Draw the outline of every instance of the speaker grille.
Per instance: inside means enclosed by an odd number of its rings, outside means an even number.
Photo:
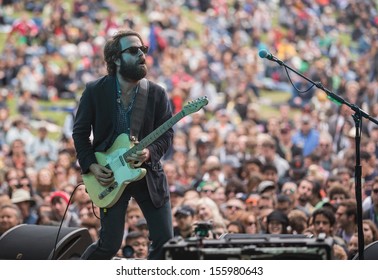
[[[13,228],[4,233],[0,238],[0,259],[13,260],[17,259],[32,260],[65,259],[78,259],[84,251],[92,242],[89,232],[86,228],[70,228],[64,227],[60,230],[57,244],[54,253],[54,248],[59,228],[55,226],[33,225],[22,224]]]

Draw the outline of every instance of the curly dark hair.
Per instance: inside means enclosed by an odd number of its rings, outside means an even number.
[[[104,49],[104,59],[106,63],[108,75],[115,75],[116,73],[116,66],[115,61],[121,56],[121,52],[120,39],[127,36],[137,36],[140,40],[143,45],[144,45],[142,38],[140,34],[132,30],[120,30],[111,37],[106,43]]]
[[[335,216],[333,212],[327,208],[322,207],[324,208],[319,208],[315,210],[312,214],[312,220],[315,221],[315,219],[318,215],[322,215],[326,217],[329,221],[330,222],[330,226],[334,226],[336,221]]]

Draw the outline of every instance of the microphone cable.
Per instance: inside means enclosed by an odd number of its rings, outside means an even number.
[[[294,89],[299,92],[299,95],[305,93],[309,92],[315,85],[315,83],[312,83],[309,88],[305,90],[301,90],[296,87],[292,80],[288,71],[288,68],[286,64],[282,61],[274,56],[266,50],[265,49],[261,49],[259,52],[259,56],[262,58],[265,58],[271,61],[273,61],[284,67],[287,77]],[[320,86],[318,85],[317,85],[318,87]],[[318,84],[320,84],[319,82]]]

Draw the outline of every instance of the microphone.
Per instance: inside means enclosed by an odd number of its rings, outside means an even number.
[[[262,58],[265,58],[272,59],[273,56],[265,49],[261,49],[259,52],[259,56]]]
[[[265,49],[261,49],[259,52],[260,59],[261,58],[265,58],[269,60],[274,61],[280,64],[281,65],[283,65],[283,62],[274,56],[269,52]]]

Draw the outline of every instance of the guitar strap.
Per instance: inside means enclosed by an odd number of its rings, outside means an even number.
[[[139,132],[142,126],[142,123],[144,119],[144,117],[148,95],[149,84],[148,79],[144,78],[140,81],[139,85],[139,89],[135,101],[130,120],[130,135],[129,137],[131,141],[135,141],[140,139],[138,139]]]

